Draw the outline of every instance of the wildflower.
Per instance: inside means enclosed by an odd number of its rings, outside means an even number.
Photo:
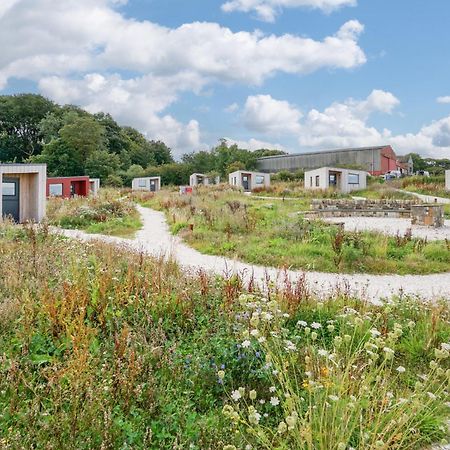
[[[431,369],[436,369],[438,366],[437,362],[433,360],[431,361],[430,361],[429,365]]]
[[[260,399],[259,402],[259,403],[263,405],[264,403],[265,405],[265,400],[264,399]]]
[[[233,392],[232,390],[231,398],[235,401],[237,402],[238,401],[242,398],[242,396],[239,390],[234,390]]]
[[[372,328],[369,332],[373,338],[378,337],[381,335],[381,331],[380,333],[377,329]]]
[[[297,422],[298,416],[298,414],[294,411],[293,410],[292,414],[286,417],[285,421],[287,425],[289,430],[295,429],[294,428]]]
[[[328,357],[329,353],[328,351],[323,349],[319,349],[318,351],[318,355],[324,357]]]
[[[237,450],[237,448],[233,445],[225,445],[223,448],[223,450]]]
[[[277,430],[279,434],[282,434],[286,432],[288,427],[287,426],[285,422],[283,421],[281,422],[280,422],[278,426],[278,430]]]
[[[266,339],[264,336],[262,336],[258,338],[258,342],[262,344],[263,343],[267,340]]]
[[[442,349],[448,351],[450,351],[450,344],[448,343],[442,343],[441,346]]]
[[[309,327],[305,327],[305,334],[308,334],[306,335],[310,334],[311,330]]]
[[[349,343],[352,339],[352,337],[350,335],[346,334],[343,338],[346,343]]]
[[[336,336],[334,339],[334,344],[338,349],[341,346],[342,342],[342,337],[340,336]]]
[[[444,348],[440,348],[442,349],[435,349],[435,357],[438,359],[446,359],[449,355],[449,351]]]
[[[406,369],[402,366],[398,366],[397,369],[394,369],[399,373],[405,373],[406,371]]]
[[[337,449],[340,450],[345,450],[346,448],[346,444],[341,442],[341,443],[338,444]]]
[[[384,448],[385,445],[383,441],[381,440],[377,440],[375,443],[375,448],[382,449],[380,448]]]
[[[252,329],[250,333],[250,335],[254,337],[258,337],[259,335],[259,331],[256,329]]]
[[[244,340],[242,343],[242,347],[245,348],[246,348],[250,347],[251,343],[249,340]]]
[[[306,321],[303,321],[301,320],[297,322],[296,326],[298,327],[303,326],[301,327],[306,327],[308,325]]]
[[[273,370],[272,373],[274,376],[277,376],[279,372],[277,371],[279,370]]]
[[[222,411],[225,416],[230,416],[234,411],[233,407],[231,405],[225,404],[222,410]]]
[[[316,330],[321,328],[323,326],[320,323],[314,322],[311,324],[311,328],[316,329]]]
[[[270,388],[269,386],[269,391],[272,393],[276,391],[276,390],[275,386],[271,386]]]
[[[257,425],[259,422],[261,418],[261,416],[254,408],[250,413],[248,417],[249,423],[252,424]]]
[[[383,350],[384,351],[386,355],[385,355],[387,359],[392,359],[395,353],[392,349],[388,347],[384,347]]]
[[[334,325],[331,324],[327,326],[327,329],[331,334],[335,329]]]
[[[278,398],[279,397],[271,397],[270,402],[272,406],[278,406],[280,402]]]
[[[249,393],[249,396],[251,400],[255,400],[257,395],[257,394],[255,390],[251,390]]]
[[[331,401],[336,402],[339,400],[339,397],[335,395],[329,395],[328,397]]]
[[[311,339],[314,341],[317,339],[318,335],[316,332],[312,332],[311,335]]]
[[[286,340],[285,343],[286,347],[284,348],[288,351],[296,351],[297,349],[296,345],[291,341],[290,340]]]
[[[289,314],[287,313],[283,313],[283,317],[285,318],[289,318]]]
[[[273,315],[271,313],[265,312],[264,314],[263,312],[262,318],[266,321],[271,321],[273,319]]]
[[[436,400],[437,398],[437,397],[434,393],[430,392],[427,392],[428,397],[432,400]]]

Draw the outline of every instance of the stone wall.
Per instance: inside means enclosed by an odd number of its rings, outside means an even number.
[[[425,204],[421,205],[416,205],[412,206],[411,215],[412,223],[413,225],[432,226],[437,228],[444,226],[444,211],[442,205],[431,204]]]
[[[363,199],[359,200],[353,199],[322,199],[318,200],[313,200],[311,204],[311,210],[306,214],[311,217],[350,217],[355,216],[374,217],[410,218],[412,206],[420,203],[420,199],[410,200],[379,200]]]

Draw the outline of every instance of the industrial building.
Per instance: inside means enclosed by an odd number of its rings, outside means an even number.
[[[267,173],[276,173],[282,171],[291,171],[316,169],[322,167],[338,167],[359,169],[367,171],[372,175],[381,175],[390,171],[405,170],[406,164],[411,174],[413,170],[412,162],[409,158],[407,163],[401,162],[390,145],[382,146],[356,148],[348,148],[306,153],[271,156],[259,158],[257,161],[258,170]]]

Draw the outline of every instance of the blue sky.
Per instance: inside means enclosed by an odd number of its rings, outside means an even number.
[[[164,139],[173,149],[175,155],[212,146],[222,137],[250,148],[271,147],[296,152],[345,146],[359,146],[389,143],[398,153],[419,152],[426,156],[450,157],[450,29],[447,23],[450,16],[450,2],[441,0],[238,0],[27,0],[2,0],[0,7],[0,41],[4,50],[0,56],[0,93],[39,92],[61,103],[75,103],[93,112],[101,110],[111,113],[121,123],[135,126],[151,138]]]

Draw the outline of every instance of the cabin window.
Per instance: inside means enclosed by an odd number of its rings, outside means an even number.
[[[348,184],[355,185],[359,184],[359,174],[349,173],[348,176]]]
[[[63,184],[50,184],[49,187],[49,195],[52,196],[58,197],[63,195]]]
[[[318,187],[320,186],[320,177],[318,174],[315,178],[315,186]]]
[[[147,185],[146,179],[140,179],[138,182],[138,187],[146,187]]]
[[[255,178],[255,183],[259,185],[263,185],[264,183],[264,176],[258,175]]]
[[[2,185],[2,195],[5,196],[15,196],[16,194],[16,185],[15,183],[7,182],[3,182]]]

